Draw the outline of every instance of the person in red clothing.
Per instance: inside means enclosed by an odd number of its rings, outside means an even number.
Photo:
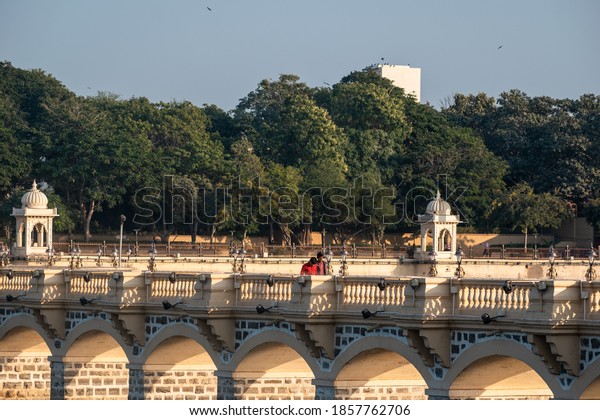
[[[311,257],[309,261],[303,265],[301,271],[301,275],[317,275],[317,260],[315,257]]]

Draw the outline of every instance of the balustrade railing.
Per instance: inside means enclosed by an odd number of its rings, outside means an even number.
[[[445,278],[354,276],[315,276],[252,274],[216,274],[181,272],[144,272],[96,270],[59,270],[55,269],[35,270],[1,269],[0,274],[0,304],[13,301],[8,298],[19,296],[19,300],[45,305],[54,302],[77,305],[77,301],[83,296],[88,299],[97,298],[108,304],[141,305],[180,298],[190,308],[213,308],[231,310],[241,308],[245,311],[257,304],[269,305],[276,302],[279,308],[296,313],[316,311],[320,314],[338,311],[359,313],[363,309],[385,311],[386,318],[409,316],[435,317],[440,316],[470,316],[505,311],[507,318],[524,319],[531,317],[536,319],[569,321],[574,320],[600,320],[600,282],[577,280],[506,281],[495,279],[469,278],[460,280]]]

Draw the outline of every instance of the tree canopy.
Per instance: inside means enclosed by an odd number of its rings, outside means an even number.
[[[88,239],[97,231],[116,229],[120,213],[145,230],[164,234],[181,231],[195,235],[204,229],[213,237],[218,231],[245,235],[260,232],[272,238],[278,229],[285,244],[309,242],[311,231],[325,228],[345,240],[363,233],[378,243],[388,231],[413,230],[414,218],[439,189],[467,226],[476,229],[534,230],[554,227],[578,209],[597,225],[600,203],[600,97],[589,94],[577,99],[532,98],[517,90],[505,92],[495,99],[484,94],[455,96],[442,111],[416,101],[386,79],[369,70],[352,72],[331,87],[311,88],[294,75],[282,75],[276,80],[263,80],[229,112],[212,105],[197,106],[188,102],[154,103],[143,97],[124,99],[106,92],[89,98],[75,95],[56,79],[40,70],[21,70],[6,62],[0,64],[0,203],[4,209],[12,206],[34,178],[47,183],[52,204],[60,208],[66,219],[56,224],[57,230],[83,233]],[[5,231],[11,226],[8,215],[0,216]]]

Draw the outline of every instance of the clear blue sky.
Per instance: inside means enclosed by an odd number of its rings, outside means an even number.
[[[297,74],[309,86],[333,84],[349,73],[385,59],[389,64],[409,64],[422,69],[422,101],[439,107],[444,99],[456,93],[486,93],[496,98],[500,92],[515,88],[533,96],[547,95],[556,98],[576,98],[585,93],[600,94],[600,0],[503,0],[499,1],[401,0],[364,1],[350,0],[79,0],[0,0],[0,59],[23,69],[40,68],[56,77],[78,95],[92,95],[99,91],[108,91],[124,97],[144,96],[153,101],[188,100],[200,106],[206,103],[230,110],[263,79],[277,79],[281,73]]]

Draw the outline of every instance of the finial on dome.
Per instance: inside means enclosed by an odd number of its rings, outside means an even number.
[[[33,181],[32,187],[32,191],[37,191],[37,184],[35,178]]]
[[[439,189],[437,189],[437,192],[436,199],[439,199],[437,200],[441,199],[441,195]]]

